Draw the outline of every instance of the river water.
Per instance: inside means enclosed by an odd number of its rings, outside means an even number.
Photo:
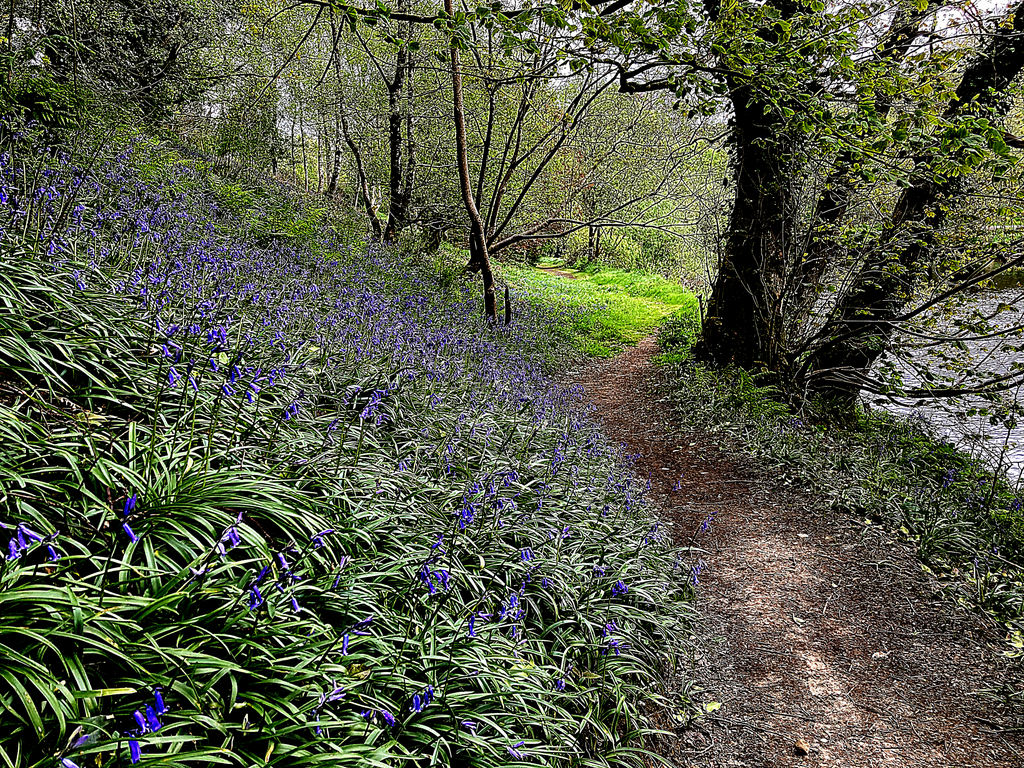
[[[930,425],[934,433],[981,460],[991,467],[1004,471],[1011,483],[1024,487],[1024,415],[1018,417],[1016,425],[993,424],[989,414],[973,412],[979,409],[992,409],[992,402],[975,395],[949,400],[889,400],[872,396],[867,400],[872,407],[907,417],[923,419]],[[922,381],[913,363],[965,368],[993,376],[1009,374],[1015,363],[1024,363],[1022,353],[1009,348],[1020,343],[1020,338],[1015,335],[1010,337],[965,341],[966,350],[947,343],[912,351],[908,356],[911,363],[894,361],[906,384],[912,387]],[[972,298],[970,305],[957,310],[957,315],[963,319],[976,310],[992,316],[991,323],[1002,330],[1024,325],[1024,288],[1013,288],[979,294]],[[1003,405],[1024,407],[1024,385],[1018,384],[1000,395]],[[959,362],[942,363],[944,355]],[[949,323],[939,322],[940,326],[949,327]]]

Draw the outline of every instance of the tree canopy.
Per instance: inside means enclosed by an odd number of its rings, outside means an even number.
[[[490,260],[555,252],[585,259],[616,258],[670,271],[683,259],[706,262],[710,285],[698,357],[767,373],[794,404],[818,398],[848,412],[861,391],[941,394],[979,386],[996,390],[1020,379],[907,387],[879,373],[878,360],[965,291],[1021,263],[1013,232],[1020,219],[1019,160],[1020,69],[1024,64],[1024,14],[1021,5],[915,1],[742,0],[441,3],[420,0],[253,2],[90,0],[86,3],[13,3],[7,30],[7,100],[41,120],[71,119],[77,106],[67,92],[116,94],[167,135],[187,138],[238,172],[275,172],[363,215],[370,238],[391,242],[415,236],[432,249],[445,239],[468,244],[467,268],[482,275],[487,316],[499,317]],[[969,334],[993,332],[983,319]]]

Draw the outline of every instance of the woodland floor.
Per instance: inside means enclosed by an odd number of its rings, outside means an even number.
[[[994,698],[979,693],[1005,684],[1014,673],[998,649],[999,632],[976,615],[940,598],[938,583],[924,571],[907,544],[896,541],[882,529],[829,509],[812,495],[778,487],[767,473],[707,435],[691,434],[672,420],[658,369],[652,363],[656,342],[651,337],[612,359],[592,363],[574,375],[594,404],[609,436],[637,455],[637,471],[651,478],[653,501],[684,546],[711,511],[717,514],[709,532],[697,538],[707,565],[698,585],[698,647],[687,674],[704,688],[703,701],[721,701],[721,709],[662,744],[676,766],[861,766],[1017,768],[1024,766],[1024,732],[1012,729],[1015,713],[1005,712]],[[806,757],[795,754],[798,738],[810,748]]]

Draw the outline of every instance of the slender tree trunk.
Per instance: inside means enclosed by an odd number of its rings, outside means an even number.
[[[407,63],[406,86],[405,126],[406,132],[406,158],[404,178],[404,186],[402,191],[401,210],[403,219],[408,222],[412,205],[413,190],[416,182],[417,164],[413,111],[415,102],[413,75],[414,71],[414,59],[410,52]]]
[[[327,197],[332,198],[336,196],[341,165],[342,150],[341,143],[342,141],[340,119],[340,109],[335,115],[335,132],[333,144],[333,152],[332,165],[329,179],[325,194]]]
[[[290,145],[290,160],[292,176],[294,176],[296,171],[295,135],[296,120],[293,114],[292,118],[289,137]]]
[[[309,178],[307,160],[307,152],[305,136],[304,115],[304,110],[300,102],[299,109],[299,118],[300,146],[303,169],[303,188],[304,192],[308,193],[309,187]]]
[[[390,166],[388,219],[384,234],[384,240],[391,242],[408,220],[408,203],[411,196],[411,180],[409,176],[414,170],[414,151],[412,133],[412,82],[413,56],[408,44],[412,34],[412,25],[410,21],[405,26],[404,34],[406,41],[397,51],[393,78],[385,83],[388,93],[389,112],[388,119],[389,152]],[[399,0],[398,11],[407,11],[408,0]],[[402,135],[403,122],[406,129],[406,141]],[[406,155],[406,164],[403,170],[403,155]],[[408,96],[404,88],[408,80]],[[403,107],[406,111],[403,116]]]
[[[403,177],[402,159],[404,147],[402,133],[403,121],[402,108],[404,79],[406,72],[407,47],[404,45],[398,49],[394,77],[390,82],[386,82],[389,108],[388,115],[388,127],[389,165],[389,196],[388,219],[383,238],[389,242],[394,239],[404,217],[401,210],[402,204]]]
[[[336,90],[335,109],[335,119],[333,149],[333,162],[330,177],[326,191],[326,197],[334,197],[337,191],[338,181],[340,172],[342,152],[342,131],[341,122],[343,111],[341,87],[342,79],[342,73],[340,57],[336,49],[331,52],[336,80],[335,86]],[[335,21],[333,9],[330,19],[332,37],[332,45],[336,45],[338,38],[338,31]]]
[[[453,37],[450,43],[450,70],[453,93],[453,113],[456,137],[456,153],[460,185],[464,205],[471,221],[470,236],[470,261],[468,268],[473,271],[480,271],[483,285],[485,314],[489,322],[495,323],[497,316],[494,281],[487,248],[487,239],[484,224],[474,199],[470,176],[463,98],[463,93],[459,51],[457,40]],[[444,0],[445,11],[450,18],[453,14],[452,0]]]
[[[316,193],[319,195],[323,190],[324,186],[324,176],[323,172],[325,165],[324,159],[327,148],[324,138],[326,135],[326,120],[316,126],[318,132],[316,157],[317,165],[317,182]]]
[[[343,136],[354,157],[358,187],[371,227],[373,240],[380,242],[383,236],[382,226],[378,217],[376,207],[373,203],[373,199],[364,168],[361,151],[353,139],[348,129],[347,118],[342,112],[340,118]]]

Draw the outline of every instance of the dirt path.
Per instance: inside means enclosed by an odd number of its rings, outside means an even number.
[[[578,275],[564,269],[555,267],[537,266],[536,268],[549,274],[554,276],[561,277],[565,279],[578,279]]]
[[[700,436],[685,436],[671,423],[651,358],[656,348],[652,338],[613,359],[593,364],[577,374],[611,436],[639,455],[638,470],[651,475],[653,498],[684,544],[707,516],[716,513],[710,531],[697,539],[708,567],[699,576],[700,639],[691,674],[708,689],[702,695],[723,705],[703,726],[680,733],[670,745],[677,766],[861,766],[1024,768],[1024,733],[1005,730],[1011,721],[992,699],[973,694],[996,685],[1010,673],[993,646],[996,639],[979,618],[937,598],[938,585],[925,574],[911,552],[880,529],[820,507],[812,496],[773,488],[771,478]],[[797,739],[805,740],[809,755],[795,755]]]

